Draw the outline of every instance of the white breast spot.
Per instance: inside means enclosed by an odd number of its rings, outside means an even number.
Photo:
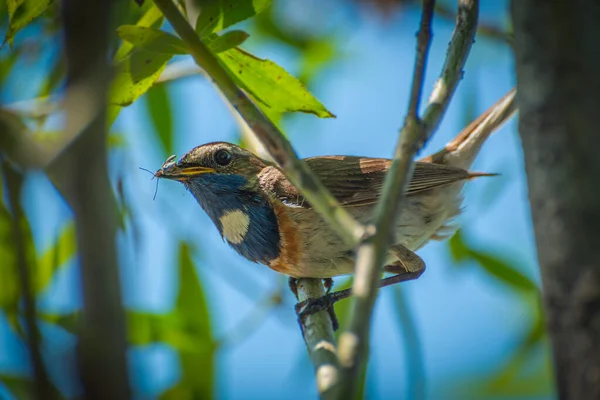
[[[250,221],[247,213],[241,210],[226,211],[220,218],[220,222],[222,227],[222,233],[228,242],[234,244],[238,244],[242,242],[247,234]]]

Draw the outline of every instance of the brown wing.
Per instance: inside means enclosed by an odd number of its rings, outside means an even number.
[[[322,156],[305,159],[308,165],[318,176],[322,182],[331,192],[334,197],[344,206],[356,206],[372,204],[378,200],[382,187],[385,174],[392,162],[388,159],[345,156]],[[461,169],[442,165],[420,162],[416,162],[414,174],[407,191],[407,195],[413,195],[428,190],[470,178],[477,175]],[[260,179],[263,188],[275,193],[276,197],[288,204],[309,208],[310,206],[304,198],[279,170],[274,167],[269,167],[263,171],[265,175]]]

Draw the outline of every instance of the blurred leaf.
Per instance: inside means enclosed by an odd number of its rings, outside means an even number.
[[[154,85],[148,92],[146,96],[146,103],[148,111],[161,144],[167,155],[172,154],[174,146],[172,109],[166,85]]]
[[[147,91],[159,77],[172,55],[157,53],[141,49],[136,49],[129,57],[124,60],[117,66],[115,77],[112,84],[110,99],[110,103],[114,105],[124,106],[128,106]]]
[[[402,285],[396,285],[391,288],[394,296],[394,302],[399,330],[399,337],[402,337],[404,341],[404,351],[406,359],[405,367],[405,374],[407,385],[406,399],[425,399],[426,388],[425,369],[423,360],[421,343],[414,317],[412,314],[407,298],[404,293]]]
[[[196,345],[194,351],[179,351],[182,370],[182,377],[179,383],[161,395],[162,399],[212,399],[214,352],[216,347],[211,331],[209,309],[192,260],[190,250],[186,244],[181,244],[179,257],[180,289],[173,315],[185,321],[185,332],[194,336]],[[169,343],[176,347],[181,343],[169,341]]]
[[[199,2],[202,10],[196,22],[196,31],[201,37],[205,37],[211,33],[218,32],[226,28],[251,17],[261,12],[270,5],[271,0],[204,0]]]
[[[215,53],[220,53],[227,50],[231,49],[240,45],[249,37],[249,34],[243,31],[239,30],[232,30],[220,36],[217,36],[214,40],[209,43],[209,48]]]
[[[66,70],[65,57],[58,57],[51,70],[44,80],[38,96],[43,97],[50,95],[52,91],[56,89],[64,77]]]
[[[334,310],[339,323],[340,329],[335,332],[336,338],[336,342],[339,338],[339,336],[343,330],[344,327],[346,327],[349,320],[351,309],[353,302],[352,298],[350,297],[334,304]],[[340,285],[336,285],[333,290],[336,291],[348,289],[352,287],[353,282],[353,278],[351,277],[344,280]]]
[[[457,230],[455,234],[450,238],[448,242],[451,256],[452,260],[456,263],[458,263],[468,259],[470,251],[466,244],[462,235],[462,230]]]
[[[520,291],[531,292],[537,291],[537,286],[527,277],[504,260],[493,255],[471,249],[470,252],[470,257],[477,261],[482,268],[491,275],[510,286]]]
[[[51,281],[55,273],[59,271],[76,253],[76,237],[75,226],[73,222],[68,222],[61,230],[54,244],[38,258],[37,269],[34,276],[34,293],[39,294],[46,288]]]
[[[50,0],[7,0],[8,11],[9,15],[9,26],[4,41],[4,43],[11,41],[16,33],[27,25],[44,12],[50,3]]]
[[[59,326],[68,332],[72,334],[77,334],[77,329],[80,313],[78,312],[74,312],[67,314],[54,314],[42,313],[38,314],[38,317],[45,322]]]
[[[144,15],[140,18],[136,24],[136,26],[141,27],[151,27],[158,28],[162,23],[163,18],[162,14],[158,8],[152,3],[151,5]],[[126,58],[130,54],[134,47],[132,44],[124,41],[119,48],[115,54],[114,58],[116,61],[120,61]]]
[[[10,375],[3,372],[0,376],[0,381],[9,391],[13,395],[15,399],[29,399],[33,398],[32,393],[33,382],[26,377],[22,376]]]
[[[164,31],[147,27],[132,25],[123,25],[118,28],[117,32],[121,38],[137,47],[150,51],[158,53],[171,55],[180,54],[189,54],[189,47],[179,38]]]
[[[18,304],[18,300],[20,296],[20,287],[17,278],[17,272],[16,268],[17,262],[15,251],[14,239],[11,227],[11,214],[0,201],[0,260],[3,260],[0,263],[0,307],[4,310],[16,310]],[[0,181],[0,187],[2,186]]]
[[[282,112],[301,112],[314,114],[322,118],[334,117],[306,88],[303,84],[278,65],[271,61],[258,58],[238,48],[234,48],[217,55],[230,73],[237,85],[249,92],[252,96],[271,109]]]

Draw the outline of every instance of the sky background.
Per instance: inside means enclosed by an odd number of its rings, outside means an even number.
[[[143,98],[122,112],[112,130],[123,135],[127,145],[110,153],[111,176],[123,176],[126,196],[131,202],[136,227],[118,235],[125,306],[149,312],[166,312],[172,307],[177,290],[177,276],[173,272],[178,238],[196,244],[197,271],[210,306],[211,321],[215,337],[228,337],[248,315],[258,315],[257,304],[285,282],[285,278],[264,266],[247,262],[225,244],[213,224],[181,184],[161,180],[154,202],[155,181],[138,167],[157,170],[167,156],[156,141]],[[336,36],[335,47],[343,55],[318,74],[309,88],[337,118],[321,120],[311,115],[292,115],[284,121],[284,131],[301,157],[338,154],[390,158],[404,117],[412,74],[416,32],[420,14],[414,6],[383,16],[367,8],[313,0],[304,2],[282,1],[276,15],[293,29],[326,31]],[[402,291],[418,335],[428,399],[485,397],[474,382],[483,382],[508,363],[533,316],[522,298],[472,263],[455,266],[446,243],[435,242],[418,251],[429,268],[419,280],[403,284]],[[474,248],[484,248],[511,261],[522,273],[539,283],[537,266],[520,142],[514,118],[487,142],[472,169],[502,174],[497,178],[475,180],[467,185],[464,214],[459,218],[465,238]],[[292,294],[285,291],[285,306],[267,310],[263,321],[236,342],[217,352],[215,392],[218,398],[241,399],[315,398],[316,393],[311,365],[295,319]],[[439,129],[422,155],[437,151],[466,125],[468,117],[480,114],[512,88],[515,82],[510,47],[495,40],[477,37],[456,95]],[[237,123],[213,86],[201,75],[168,84],[174,115],[175,149],[178,157],[195,146],[212,141],[238,141]],[[411,394],[411,357],[415,348],[409,347],[399,323],[394,288],[382,289],[373,317],[367,398],[401,398]],[[176,352],[164,343],[130,349],[129,357],[137,398],[153,398],[177,382],[181,375]],[[33,222],[35,245],[40,251],[51,245],[59,229],[70,216],[68,208],[43,174],[33,174],[27,181],[23,197],[27,214]],[[53,326],[45,325],[44,358],[57,367],[49,370],[64,393],[76,394],[78,390],[69,377],[73,370],[75,337]],[[77,289],[79,274],[75,259],[57,275],[38,303],[41,309],[69,313],[81,307],[81,296]],[[5,317],[0,313],[0,371],[27,375],[29,368],[25,345],[10,331]],[[432,43],[424,88],[426,100],[440,71],[454,24],[446,18],[434,18]],[[259,57],[272,59],[294,74],[299,71],[300,54],[281,44],[251,38],[243,45]],[[545,341],[528,361],[526,369],[533,374],[542,369],[540,385],[523,398],[553,398],[553,391],[547,368],[547,349]],[[31,72],[23,71],[4,90],[3,101],[24,100],[40,71],[32,67]],[[483,1],[480,21],[505,27],[509,12],[507,1]],[[37,67],[53,57],[51,48],[45,52]],[[0,386],[0,398],[8,395]]]

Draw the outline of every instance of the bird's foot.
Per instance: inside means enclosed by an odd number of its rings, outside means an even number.
[[[330,306],[326,306],[333,286],[333,278],[324,278],[323,281],[326,291],[326,295],[319,298],[305,300],[296,304],[295,309],[297,315],[301,326],[303,325],[305,318],[321,310],[325,310],[329,313],[332,323],[333,330],[335,331],[340,327],[333,306],[332,302]],[[298,279],[290,277],[288,282],[290,289],[298,300]]]

